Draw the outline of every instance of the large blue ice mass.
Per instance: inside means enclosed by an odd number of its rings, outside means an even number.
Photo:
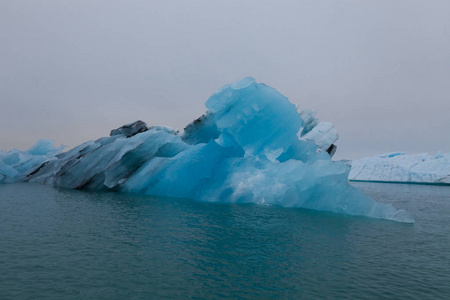
[[[33,148],[27,151],[12,150],[0,153],[0,182],[15,182],[22,181],[38,183],[64,188],[91,190],[106,190],[190,199],[211,202],[250,203],[294,207],[379,218],[404,222],[414,222],[405,212],[386,204],[377,203],[349,184],[348,177],[350,166],[344,161],[332,161],[331,157],[336,150],[337,133],[331,123],[318,121],[313,110],[299,111],[289,100],[274,89],[251,78],[246,78],[238,82],[224,86],[206,101],[207,113],[191,123],[181,132],[172,128],[161,126],[148,126],[142,121],[131,123],[111,131],[110,136],[84,143],[66,152],[62,152],[62,148],[53,146],[51,142],[42,140]]]

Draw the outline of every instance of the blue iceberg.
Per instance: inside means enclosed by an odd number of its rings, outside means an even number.
[[[435,156],[425,153],[410,155],[403,152],[393,152],[360,159],[352,162],[352,168],[349,176],[349,180],[360,181],[401,182],[410,183],[422,183],[433,184],[450,185],[450,153],[446,153],[438,152]]]
[[[209,98],[206,104],[207,112],[189,125],[181,132],[170,127],[158,126],[147,127],[143,121],[128,124],[112,131],[110,136],[87,142],[47,160],[26,175],[25,181],[34,182],[66,188],[93,190],[106,190],[193,199],[211,202],[250,203],[290,207],[297,207],[406,222],[414,222],[409,216],[389,205],[377,203],[349,184],[348,177],[350,166],[344,161],[332,161],[331,157],[336,150],[334,143],[338,137],[331,123],[319,122],[312,111],[297,112],[296,107],[285,97],[269,86],[256,83],[253,78],[246,78],[238,82],[225,86]]]
[[[62,152],[65,147],[62,145],[58,147],[54,147],[54,141],[42,139],[29,149],[25,151],[14,149],[7,152],[1,151],[0,154],[0,183],[9,183],[22,181],[26,181],[28,175],[34,171],[45,162],[51,159]]]

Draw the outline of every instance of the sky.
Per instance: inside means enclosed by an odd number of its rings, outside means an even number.
[[[315,109],[319,120],[333,122],[340,136],[335,159],[355,159],[382,153],[400,151],[411,153],[450,151],[450,1],[421,0],[333,1],[201,0],[146,1],[132,0],[120,1],[108,0],[44,1],[0,0],[0,150],[27,149],[42,137],[71,148],[85,141],[109,135],[110,130],[139,119],[150,125],[167,125],[181,129],[205,112],[204,102],[222,86],[248,76],[275,88],[302,109]]]

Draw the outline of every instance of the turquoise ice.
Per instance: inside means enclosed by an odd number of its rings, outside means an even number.
[[[45,162],[59,154],[64,150],[64,146],[55,147],[53,141],[44,139],[40,139],[36,144],[29,149],[25,151],[14,149],[7,152],[1,151],[0,154],[0,183],[11,183],[26,180],[28,175]]]
[[[269,86],[255,82],[254,78],[247,78],[224,87],[210,97],[206,103],[207,111],[204,115],[190,124],[181,132],[172,128],[160,126],[148,127],[141,121],[129,124],[112,131],[110,136],[87,142],[55,157],[38,166],[27,174],[25,181],[42,183],[59,187],[92,190],[108,190],[191,199],[210,202],[248,203],[304,208],[407,222],[414,221],[408,216],[389,205],[376,202],[348,184],[349,165],[344,161],[334,161],[330,158],[336,149],[334,143],[338,136],[331,123],[319,122],[312,111],[297,112],[296,107],[285,97]]]

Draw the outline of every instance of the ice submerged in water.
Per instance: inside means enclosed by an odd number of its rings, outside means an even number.
[[[26,180],[60,187],[93,190],[108,190],[193,199],[212,202],[251,203],[303,208],[407,222],[414,222],[404,211],[399,211],[389,205],[376,202],[348,183],[349,165],[343,161],[332,161],[330,156],[337,150],[334,143],[338,136],[331,123],[318,122],[313,111],[297,112],[296,107],[285,97],[269,86],[256,83],[253,78],[246,78],[238,82],[225,86],[206,101],[207,113],[187,126],[183,132],[167,127],[148,127],[140,120],[112,131],[110,136],[87,142],[57,156],[29,172]]]

